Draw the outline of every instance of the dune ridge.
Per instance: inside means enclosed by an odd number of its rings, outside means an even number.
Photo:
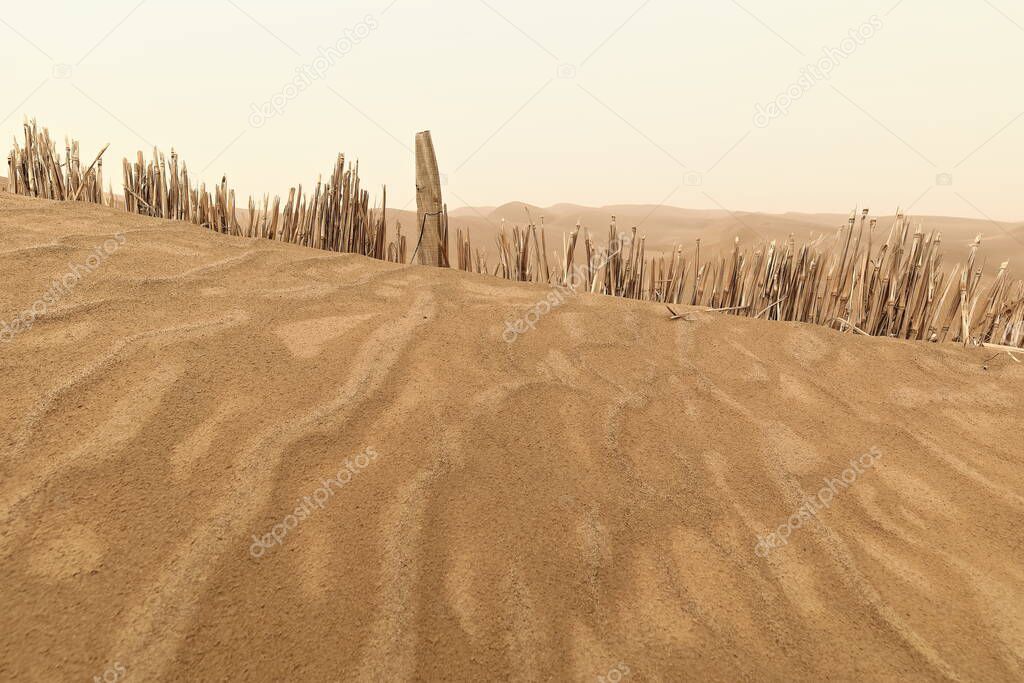
[[[213,233],[195,226],[131,215],[97,205],[55,203],[2,194],[0,198],[0,316],[4,321],[33,306],[50,286],[120,234],[125,241],[39,310],[31,326],[2,344],[0,488],[0,678],[34,680],[93,677],[118,664],[139,680],[225,679],[479,679],[592,680],[622,666],[633,680],[881,679],[1018,680],[1024,676],[1024,497],[1020,435],[1024,365],[979,349],[842,335],[821,327],[738,318],[682,307],[689,320],[669,320],[661,305],[585,294],[572,296],[510,344],[501,338],[504,326],[549,294],[550,288]],[[381,454],[258,559],[252,545],[367,447]],[[758,544],[873,447],[882,455],[780,545],[760,554]]]

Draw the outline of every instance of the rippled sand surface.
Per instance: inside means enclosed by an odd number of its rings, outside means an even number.
[[[1024,676],[1024,365],[983,351],[840,335],[825,329],[695,312],[693,321],[669,321],[664,307],[588,295],[569,297],[508,344],[505,328],[549,294],[547,288],[217,235],[192,226],[128,216],[100,207],[52,203],[0,195],[0,317],[6,323],[50,292],[31,325],[0,345],[0,680],[72,680],[123,670],[126,680],[618,680],[1021,680]],[[50,287],[111,239],[117,247],[55,297]]]

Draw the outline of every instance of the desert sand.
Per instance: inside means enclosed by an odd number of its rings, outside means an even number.
[[[0,474],[0,680],[89,680],[114,669],[130,680],[724,680],[1022,680],[1024,674],[1024,451],[1021,447],[1024,365],[984,350],[845,335],[820,327],[737,318],[690,308],[686,320],[670,320],[663,306],[593,295],[570,295],[509,344],[505,327],[553,294],[549,288],[224,235],[93,205],[58,203],[0,194],[0,314],[6,323],[48,294],[31,325],[0,345],[2,451]],[[834,498],[812,516],[792,519],[831,479]],[[763,539],[789,520],[787,543],[767,550]],[[93,254],[97,265],[53,287]]]

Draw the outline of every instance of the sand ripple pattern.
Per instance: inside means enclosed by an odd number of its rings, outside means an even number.
[[[191,226],[152,222],[97,207],[84,219],[74,206],[0,196],[0,259],[13,270],[0,281],[0,306],[14,307],[44,286],[55,268],[122,230],[130,239],[97,277],[68,295],[60,310],[0,349],[0,605],[0,679],[87,680],[120,662],[132,680],[592,680],[618,668],[628,680],[1023,680],[1024,674],[1024,451],[1020,447],[1024,367],[1009,361],[981,370],[984,354],[706,314],[671,323],[660,307],[585,295],[568,302],[510,345],[501,339],[502,324],[545,295],[545,289],[296,248],[216,236]],[[755,555],[756,538],[788,520],[805,500],[872,446],[884,453],[880,461],[766,558]],[[257,561],[248,548],[353,456],[369,446],[381,456]]]

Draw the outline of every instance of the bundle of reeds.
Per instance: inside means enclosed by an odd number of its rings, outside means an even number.
[[[186,221],[218,231],[233,234],[240,234],[235,208],[234,191],[228,189],[225,177],[211,195],[204,183],[194,186],[190,183],[187,165],[179,160],[177,153],[172,149],[169,165],[163,154],[154,148],[152,160],[147,162],[142,152],[138,152],[134,163],[123,159],[124,202],[127,211],[153,217]]]
[[[104,203],[104,196],[102,182],[102,156],[109,146],[105,145],[86,169],[82,168],[79,141],[65,138],[65,152],[63,160],[47,128],[40,129],[34,119],[24,123],[24,146],[20,146],[15,138],[8,160],[9,191],[18,194],[56,200],[83,201],[93,203]]]

